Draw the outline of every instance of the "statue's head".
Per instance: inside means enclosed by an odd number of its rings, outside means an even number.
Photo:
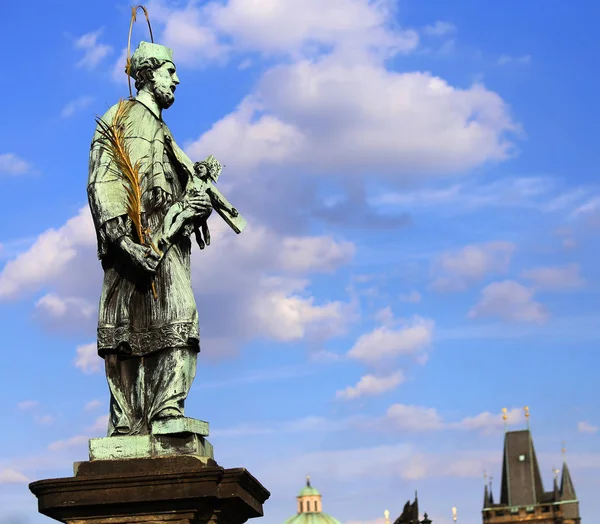
[[[173,103],[175,99],[174,93],[179,80],[172,57],[172,50],[161,45],[145,42],[141,42],[131,58],[129,73],[131,77],[135,80],[135,86],[137,91],[147,90],[151,92],[160,108],[165,109],[169,108]]]

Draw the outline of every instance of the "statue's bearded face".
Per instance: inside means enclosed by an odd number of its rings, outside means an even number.
[[[176,87],[179,83],[179,79],[176,73],[175,65],[170,62],[166,62],[162,65],[153,71],[152,80],[152,90],[157,103],[161,109],[167,109],[172,105],[175,99],[174,95]]]

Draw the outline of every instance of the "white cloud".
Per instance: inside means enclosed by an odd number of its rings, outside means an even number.
[[[76,113],[85,109],[91,105],[94,101],[96,97],[88,96],[82,96],[78,98],[71,101],[64,106],[61,112],[61,118],[68,118],[72,116]]]
[[[59,451],[67,449],[82,447],[82,446],[87,444],[90,438],[96,438],[106,436],[108,428],[108,421],[109,415],[103,415],[98,417],[97,417],[93,424],[86,428],[82,433],[63,440],[55,441],[48,445],[48,449],[52,451]]]
[[[480,300],[468,314],[469,318],[490,317],[498,317],[506,321],[544,323],[549,315],[545,308],[539,303],[534,300],[532,290],[515,281],[508,280],[504,281],[491,283],[482,290]]]
[[[108,426],[109,414],[98,416],[95,421],[87,430],[87,432],[95,436],[102,434],[107,434]]]
[[[47,414],[40,417],[36,417],[36,423],[43,425],[49,425],[55,422],[56,418],[52,415]]]
[[[35,400],[26,400],[28,401],[23,401],[18,403],[17,406],[18,409],[23,411],[30,410],[38,406],[39,406],[39,401]]]
[[[102,32],[102,28],[96,31],[87,33],[77,38],[74,43],[75,48],[84,52],[83,56],[77,64],[78,67],[82,67],[88,69],[92,69],[109,54],[113,50],[111,46],[104,44],[98,42],[98,38]]]
[[[381,53],[385,56],[414,49],[418,43],[418,34],[411,30],[389,29],[393,13],[388,2],[372,2],[368,0],[330,0],[325,6],[318,0],[292,0],[285,2],[269,0],[258,10],[253,0],[231,0],[225,3],[209,2],[201,6],[193,2],[180,9],[168,7],[162,2],[153,2],[151,6],[154,19],[159,19],[164,27],[162,41],[174,50],[178,59],[186,63],[200,65],[209,60],[227,59],[232,53],[256,52],[268,55],[313,56],[325,47],[347,55],[362,53],[366,51]]]
[[[371,332],[361,336],[355,343],[348,353],[348,357],[370,364],[374,364],[382,360],[386,360],[403,355],[416,355],[428,347],[432,340],[434,325],[432,320],[415,316],[402,327],[398,329],[392,329],[384,326],[377,328]]]
[[[527,270],[522,272],[522,277],[530,281],[536,290],[567,290],[580,288],[585,282],[580,274],[580,268],[578,264],[571,264],[564,266],[556,266],[540,267]]]
[[[578,206],[578,207],[571,212],[570,218],[576,218],[582,215],[588,215],[596,213],[600,208],[600,196],[594,196]]]
[[[0,300],[15,298],[23,293],[32,291],[53,280],[62,277],[69,264],[76,256],[80,247],[95,247],[96,237],[87,205],[74,217],[69,220],[60,229],[50,229],[41,234],[29,249],[12,260],[8,261],[0,273]],[[78,272],[74,269],[68,276],[71,278]]]
[[[419,406],[398,404],[394,404],[388,408],[385,419],[395,430],[417,432],[439,430],[445,426],[442,418],[434,408],[427,408]]]
[[[53,442],[48,445],[48,449],[52,451],[59,451],[72,448],[81,446],[85,444],[89,441],[89,437],[85,435],[76,435],[67,439]]]
[[[377,396],[394,389],[399,385],[404,382],[404,377],[402,371],[398,371],[394,373],[386,376],[364,375],[354,387],[350,386],[342,390],[336,392],[336,397],[349,400],[369,396]]]
[[[434,24],[426,26],[423,31],[427,35],[439,37],[440,36],[444,36],[455,33],[457,29],[455,25],[449,22],[443,21],[436,21]]]
[[[330,237],[289,237],[283,239],[282,245],[276,252],[280,259],[281,268],[285,271],[305,274],[318,268],[318,272],[332,272],[352,258],[355,252],[355,245],[350,242],[336,242]]]
[[[72,322],[83,321],[88,321],[93,318],[95,318],[96,306],[90,302],[82,298],[76,297],[61,297],[54,293],[48,293],[36,301],[35,306],[38,313],[53,322],[59,319],[67,319]]]
[[[441,183],[431,184],[427,187],[400,191],[385,191],[368,199],[372,206],[390,206],[402,209],[426,209],[433,212],[451,213],[457,215],[490,208],[517,208],[535,210],[544,213],[568,212],[592,191],[588,188],[571,189],[560,184],[558,180],[548,177],[502,177],[495,180],[483,182],[476,180],[468,180],[453,184]]]
[[[192,272],[203,330],[203,349],[207,355],[225,355],[237,351],[242,342],[254,338],[269,338],[281,341],[304,340],[318,342],[343,333],[347,324],[355,318],[355,304],[338,301],[321,301],[308,292],[310,283],[302,274],[329,273],[350,260],[355,248],[351,243],[328,238],[283,234],[251,223],[241,236],[234,236],[219,222],[212,230],[213,244],[202,252],[196,250],[193,256]],[[37,303],[37,316],[48,325],[74,332],[83,330],[87,336],[92,336],[97,301],[101,283],[101,269],[95,253],[96,237],[88,208],[83,208],[78,215],[59,228],[48,230],[41,234],[29,249],[8,262],[0,273],[0,299],[16,298],[39,289],[50,290]],[[76,365],[83,370],[93,371],[97,364],[88,347],[83,346]],[[275,257],[271,255],[273,246],[282,246]],[[204,307],[207,296],[211,307]]]
[[[497,65],[501,66],[511,64],[522,64],[522,65],[530,63],[532,58],[531,55],[512,56],[505,54],[501,54],[497,61]]]
[[[98,400],[93,400],[85,404],[84,411],[89,411],[94,410],[104,405],[104,403]]]
[[[422,296],[418,291],[412,290],[412,291],[406,294],[402,294],[399,296],[399,300],[403,302],[412,303],[417,303],[421,302],[422,298]]]
[[[16,155],[12,153],[7,153],[3,154],[0,154],[0,175],[20,175],[25,174],[31,172],[32,168],[30,164]]]
[[[515,250],[515,246],[512,242],[499,241],[476,245],[469,245],[459,250],[443,253],[434,263],[432,268],[433,272],[439,275],[431,284],[432,288],[439,291],[458,291],[467,289],[471,285],[481,280],[488,274],[505,273],[508,269],[513,254]]]
[[[449,425],[455,428],[481,432],[483,434],[491,434],[503,428],[504,421],[499,413],[484,412],[472,417],[467,417],[457,423]],[[523,410],[518,408],[513,408],[507,411],[507,416],[506,425],[513,425],[522,423],[525,419]]]
[[[20,472],[13,469],[2,469],[0,472],[0,484],[15,484],[28,483],[29,479],[25,475]]]
[[[74,361],[74,365],[86,374],[95,373],[99,372],[103,366],[103,359],[97,355],[97,345],[95,342],[76,347],[76,353],[77,355]]]
[[[580,421],[577,425],[578,432],[588,434],[594,434],[598,432],[599,427],[594,425],[593,425],[587,421]]]
[[[317,172],[334,171],[350,174],[368,172],[394,179],[412,176],[417,172],[430,175],[463,172],[489,161],[506,159],[511,153],[512,144],[505,139],[506,132],[517,131],[500,96],[477,84],[463,91],[451,86],[444,80],[426,73],[399,73],[388,71],[373,63],[349,64],[341,63],[333,55],[316,62],[304,61],[274,67],[265,73],[255,93],[247,97],[234,112],[226,116],[187,149],[194,154],[210,150],[223,157],[234,148],[238,153],[234,160],[236,169],[248,169],[268,164]],[[406,131],[405,122],[411,122],[411,132]]]
[[[457,422],[445,421],[436,409],[412,405],[394,404],[389,407],[385,416],[382,421],[384,427],[390,427],[395,430],[416,432],[437,431],[445,429],[451,429],[473,431],[486,435],[500,431],[503,427],[504,423],[501,412],[497,413],[484,412],[474,416],[468,416]],[[510,426],[520,424],[525,420],[523,410],[518,408],[508,409],[506,424]]]

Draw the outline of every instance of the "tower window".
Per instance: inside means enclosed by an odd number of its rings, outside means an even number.
[[[316,512],[318,511],[317,502],[315,499],[314,504],[314,511]]]
[[[526,461],[525,460],[525,455],[519,455],[519,457],[518,457],[520,462]]]
[[[299,502],[300,508],[300,513],[304,512],[303,511],[303,502],[301,501]]]

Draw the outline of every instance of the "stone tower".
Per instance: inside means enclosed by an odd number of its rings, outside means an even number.
[[[505,433],[502,475],[499,503],[494,503],[491,485],[484,488],[483,524],[509,524],[525,522],[540,524],[580,524],[579,504],[566,460],[563,461],[560,487],[555,476],[553,491],[544,491],[541,475],[530,430],[513,431]]]

